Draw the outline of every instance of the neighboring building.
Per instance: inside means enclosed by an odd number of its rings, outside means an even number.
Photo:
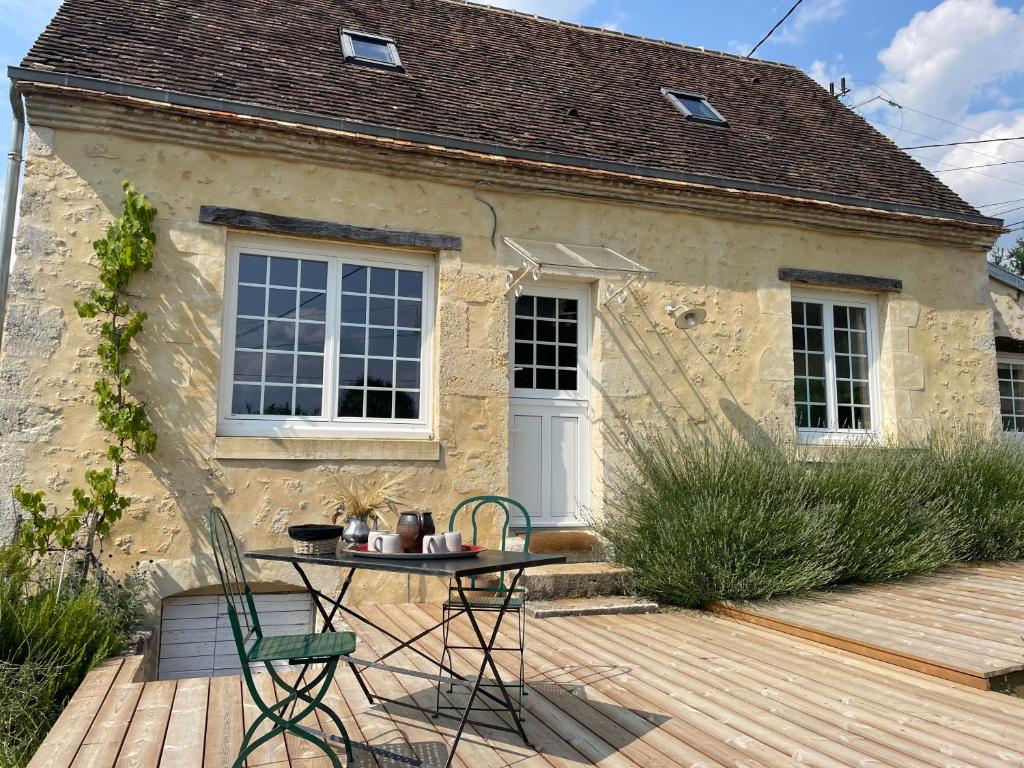
[[[1024,433],[1024,303],[1021,298],[1024,293],[1024,278],[994,264],[988,264],[989,284],[994,310],[995,332],[995,346],[997,353],[997,373],[999,385],[1001,422],[1003,431],[1010,433]]]
[[[620,459],[622,436],[638,425],[708,431],[765,429],[815,444],[910,434],[952,417],[995,424],[999,409],[985,255],[1001,230],[797,69],[449,0],[353,0],[299,3],[266,0],[68,0],[11,79],[25,98],[31,130],[2,369],[0,483],[46,487],[58,501],[101,455],[103,437],[91,405],[94,337],[71,306],[95,280],[90,244],[120,207],[122,179],[131,180],[158,208],[156,267],[132,286],[150,319],[140,342],[133,392],[147,403],[159,434],[158,450],[128,472],[135,505],[107,542],[113,569],[148,560],[159,598],[212,583],[202,518],[213,503],[224,507],[247,546],[283,546],[288,523],[324,520],[332,473],[403,472],[409,504],[442,512],[470,494],[508,493],[526,502],[537,526],[576,528],[601,511],[606,468]],[[405,598],[384,580],[360,585],[357,600]],[[707,322],[680,331],[667,306],[703,309]],[[265,569],[257,582],[292,584],[288,570]]]

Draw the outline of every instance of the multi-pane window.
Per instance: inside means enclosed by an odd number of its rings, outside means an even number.
[[[423,310],[423,273],[416,271],[344,264],[342,277],[338,415],[342,418],[418,419],[420,411],[420,387]]]
[[[328,266],[324,261],[241,254],[239,261],[232,403],[232,414],[276,416],[318,416],[322,414]]]
[[[1024,433],[1024,361],[998,360],[998,379],[1000,394],[1000,406],[1003,431],[1019,433]]]
[[[868,306],[829,300],[806,299],[792,301],[792,323],[794,358],[794,384],[797,430],[841,432],[871,431],[876,428],[876,417],[873,411],[871,348],[871,317]]]
[[[428,379],[432,293],[430,264],[415,257],[391,259],[354,248],[318,248],[302,245],[292,251],[238,247],[231,255],[237,262],[237,278],[230,288],[231,315],[227,320],[225,387],[221,425],[226,434],[258,434],[262,424],[270,435],[284,424],[291,432],[358,431],[369,426],[426,428],[426,390]]]
[[[514,387],[521,390],[575,391],[579,389],[579,303],[578,299],[524,295],[516,299],[514,311],[514,343],[513,347]]]
[[[823,309],[819,303],[792,302],[796,415],[797,428],[827,429],[829,424],[824,338]]]

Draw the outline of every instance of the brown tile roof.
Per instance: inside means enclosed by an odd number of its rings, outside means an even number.
[[[546,20],[454,0],[67,0],[26,57],[24,66],[260,106],[434,134],[534,153],[553,153],[620,165],[637,165],[670,176],[683,174],[797,189],[812,197],[843,196],[966,214],[977,212],[947,187],[796,68]],[[344,62],[338,32],[342,26],[396,38],[405,72],[386,71]],[[729,122],[728,128],[686,121],[659,92],[665,86],[704,93]]]

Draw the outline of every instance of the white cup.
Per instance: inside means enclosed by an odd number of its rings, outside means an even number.
[[[375,536],[371,535],[368,545],[369,550],[377,553],[386,554],[396,554],[402,552],[401,538],[398,534],[390,533],[379,533]]]
[[[369,533],[367,543],[367,550],[370,551],[381,551],[375,548],[376,539],[388,533],[387,531],[378,531],[374,530]]]
[[[450,553],[455,553],[462,552],[463,548],[463,542],[462,533],[458,531],[450,531],[443,534],[447,551]]]
[[[446,545],[444,533],[425,536],[423,540],[422,550],[423,554],[439,554],[448,552]]]

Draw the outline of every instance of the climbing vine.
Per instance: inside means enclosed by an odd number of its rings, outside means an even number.
[[[129,507],[131,500],[119,491],[125,463],[129,455],[142,456],[155,450],[157,438],[144,406],[127,393],[133,377],[128,364],[133,340],[142,330],[147,317],[145,312],[133,310],[128,301],[127,287],[137,273],[151,269],[156,238],[151,225],[157,211],[126,181],[123,186],[125,195],[122,215],[107,226],[105,237],[92,244],[98,265],[100,286],[91,290],[89,300],[74,302],[79,317],[85,319],[103,318],[99,333],[101,340],[96,351],[103,373],[93,386],[99,422],[111,435],[106,451],[107,467],[85,472],[85,488],[77,487],[72,490],[72,504],[62,513],[48,515],[44,491],[27,491],[21,485],[14,488],[14,495],[27,514],[20,529],[21,543],[41,555],[54,548],[82,550],[86,557],[86,571],[90,561],[95,561],[94,548]]]

